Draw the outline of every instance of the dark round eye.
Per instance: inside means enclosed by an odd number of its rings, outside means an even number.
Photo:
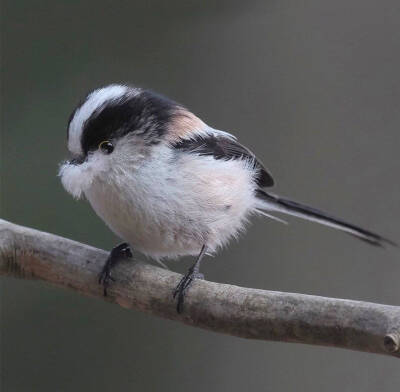
[[[111,154],[113,152],[114,148],[113,144],[109,141],[103,141],[99,144],[98,148],[104,153],[107,154]]]

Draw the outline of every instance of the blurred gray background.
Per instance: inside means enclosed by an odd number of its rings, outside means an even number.
[[[183,103],[214,127],[232,131],[264,161],[277,179],[276,192],[314,205],[400,241],[399,171],[400,123],[400,4],[398,0],[274,1],[28,1],[2,0],[2,85],[1,218],[109,249],[119,241],[95,215],[86,201],[75,202],[63,189],[57,177],[58,163],[66,157],[66,120],[77,102],[89,89],[112,82],[126,82],[152,88]],[[396,391],[400,383],[398,364],[395,359],[330,348],[243,340],[200,330],[125,309],[41,283],[1,278],[1,319],[2,391],[247,391]],[[258,218],[245,236],[202,266],[209,280],[265,289],[315,294],[400,305],[400,252],[394,249],[381,250],[321,226],[292,220],[290,227]],[[191,260],[167,263],[175,271],[185,271]]]

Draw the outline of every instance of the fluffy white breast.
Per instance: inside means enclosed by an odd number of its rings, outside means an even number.
[[[243,227],[254,206],[254,171],[245,161],[239,160],[224,161],[193,154],[180,154],[165,146],[160,146],[153,150],[154,154],[134,170],[129,166],[113,166],[109,173],[97,179],[84,191],[93,208],[112,230],[135,248],[154,258],[173,257],[198,254],[202,246],[205,242],[211,252],[226,243],[232,236],[236,236]]]

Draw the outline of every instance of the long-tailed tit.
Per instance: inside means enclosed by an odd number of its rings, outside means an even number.
[[[259,214],[269,217],[276,212],[292,215],[341,230],[375,245],[392,242],[376,234],[310,207],[276,195],[265,190],[275,184],[270,173],[251,151],[239,143],[233,135],[210,127],[180,104],[147,90],[123,85],[110,85],[90,92],[71,115],[68,127],[68,148],[72,156],[71,160],[63,163],[60,169],[61,181],[66,190],[76,198],[84,195],[97,213],[114,232],[126,242],[113,249],[98,280],[103,285],[105,296],[111,279],[110,271],[119,258],[131,256],[129,245],[156,260],[187,255],[197,255],[196,261],[179,283],[173,295],[177,300],[177,310],[181,313],[185,293],[194,280],[202,276],[199,272],[200,261],[206,253],[212,254],[245,229],[245,224],[252,215]]]

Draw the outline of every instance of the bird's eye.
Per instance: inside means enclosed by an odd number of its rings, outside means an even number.
[[[114,145],[109,141],[102,141],[99,145],[98,147],[102,152],[106,154],[110,154],[112,153],[114,149]]]

